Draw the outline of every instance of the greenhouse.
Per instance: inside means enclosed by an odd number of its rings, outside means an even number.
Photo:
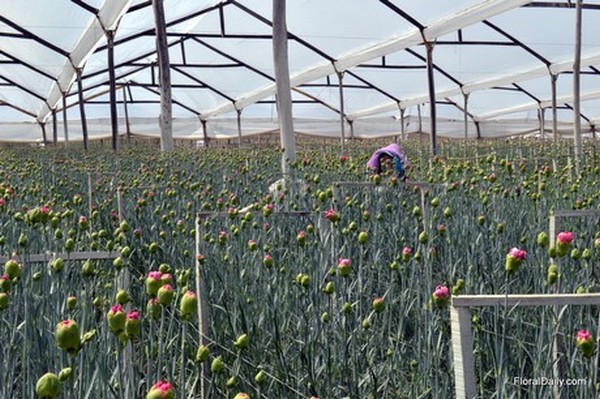
[[[596,130],[600,120],[600,1],[433,0],[70,0],[0,1],[0,340],[0,398],[155,399],[281,399],[600,398],[600,163]]]

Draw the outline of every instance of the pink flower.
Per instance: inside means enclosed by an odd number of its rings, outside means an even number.
[[[0,206],[4,206],[5,205],[5,201],[4,198],[0,198]]]
[[[149,392],[147,397],[153,399],[157,398],[164,399],[171,399],[174,397],[172,391],[173,389],[171,384],[164,381],[160,381],[153,385]]]
[[[159,271],[151,271],[148,273],[148,277],[149,279],[160,280],[162,276],[162,273]]]
[[[557,240],[559,243],[566,244],[571,244],[574,239],[574,234],[571,232],[560,232],[557,236]]]
[[[111,307],[109,313],[114,313],[112,314],[118,313],[122,313],[123,311],[123,309],[121,305],[120,304],[116,304]]]
[[[402,251],[402,255],[408,256],[412,254],[412,249],[409,247],[404,247]]]
[[[341,155],[340,157],[340,161],[343,163],[347,161],[348,160],[348,156],[346,155]]]
[[[342,277],[346,277],[349,276],[352,270],[351,266],[351,262],[350,259],[344,258],[339,258],[338,261],[338,267],[337,265],[338,272]]]
[[[330,210],[326,210],[324,213],[325,218],[332,222],[337,222],[340,218],[339,214],[333,209],[328,209]]]
[[[526,251],[514,247],[509,251],[508,256],[512,257],[520,261],[522,261],[526,259],[527,253]]]
[[[449,290],[448,287],[440,285],[437,285],[433,294],[434,297],[441,299],[448,298],[449,294]]]
[[[127,313],[127,320],[139,320],[141,317],[141,315],[139,311],[135,311],[135,310]]]
[[[445,286],[441,285],[437,285],[433,293],[432,294],[432,300],[434,304],[438,306],[438,308],[444,308],[447,304],[449,301],[450,297],[449,292],[449,288]]]
[[[50,211],[50,209],[49,208],[45,206],[41,206],[39,209],[42,214],[47,215]]]
[[[595,348],[596,346],[592,336],[589,331],[585,330],[580,330],[577,335],[576,340],[576,344],[581,354],[585,357],[589,358],[593,356],[595,352]]]
[[[578,343],[589,342],[592,340],[592,336],[590,332],[586,330],[580,330],[577,335],[577,337],[576,339]]]

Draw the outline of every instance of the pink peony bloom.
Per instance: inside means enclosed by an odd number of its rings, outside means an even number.
[[[412,254],[412,249],[409,247],[404,247],[402,251],[402,254],[406,256],[407,256]]]
[[[39,209],[41,213],[47,215],[50,211],[50,209],[49,208],[45,206],[41,206]]]
[[[350,259],[344,258],[339,258],[338,261],[338,266],[346,267],[347,266],[351,266],[351,262]]]
[[[557,240],[559,243],[566,244],[570,244],[573,242],[574,238],[574,234],[571,232],[560,232],[557,236]]]

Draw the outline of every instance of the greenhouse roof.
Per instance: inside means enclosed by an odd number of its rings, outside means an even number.
[[[494,137],[535,132],[541,128],[552,129],[553,85],[559,131],[568,134],[573,124],[573,71],[575,40],[575,7],[572,1],[459,0],[444,2],[429,0],[289,0],[287,6],[287,23],[289,34],[289,64],[297,132],[329,136],[339,136],[341,112],[355,136],[368,137],[400,134],[402,120],[406,131],[428,131],[428,113],[427,47],[433,45],[432,54],[439,135],[464,137],[464,109],[467,105],[468,136]],[[0,0],[0,141],[41,141],[44,132],[56,131],[59,140],[63,140],[65,115],[71,141],[81,139],[78,75],[80,71],[87,123],[92,137],[110,137],[109,72],[114,72],[118,93],[119,132],[158,137],[159,85],[152,2],[143,0],[44,0],[16,1]],[[277,130],[272,42],[272,2],[261,0],[208,0],[186,1],[164,0],[170,57],[175,138],[203,138],[203,121],[209,137],[237,137],[239,115],[244,135]],[[593,130],[600,119],[600,17],[600,1],[588,0],[583,3],[581,75],[581,116],[586,130]],[[109,67],[108,33],[114,31],[114,68]],[[344,101],[340,101],[340,77]]]

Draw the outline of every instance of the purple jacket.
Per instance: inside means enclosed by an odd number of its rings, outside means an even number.
[[[396,171],[399,173],[404,171],[408,165],[408,161],[406,157],[403,153],[400,147],[396,142],[385,147],[383,147],[375,151],[370,158],[367,163],[368,167],[375,170],[376,173],[381,173],[380,157],[384,154],[388,155],[396,161]]]

